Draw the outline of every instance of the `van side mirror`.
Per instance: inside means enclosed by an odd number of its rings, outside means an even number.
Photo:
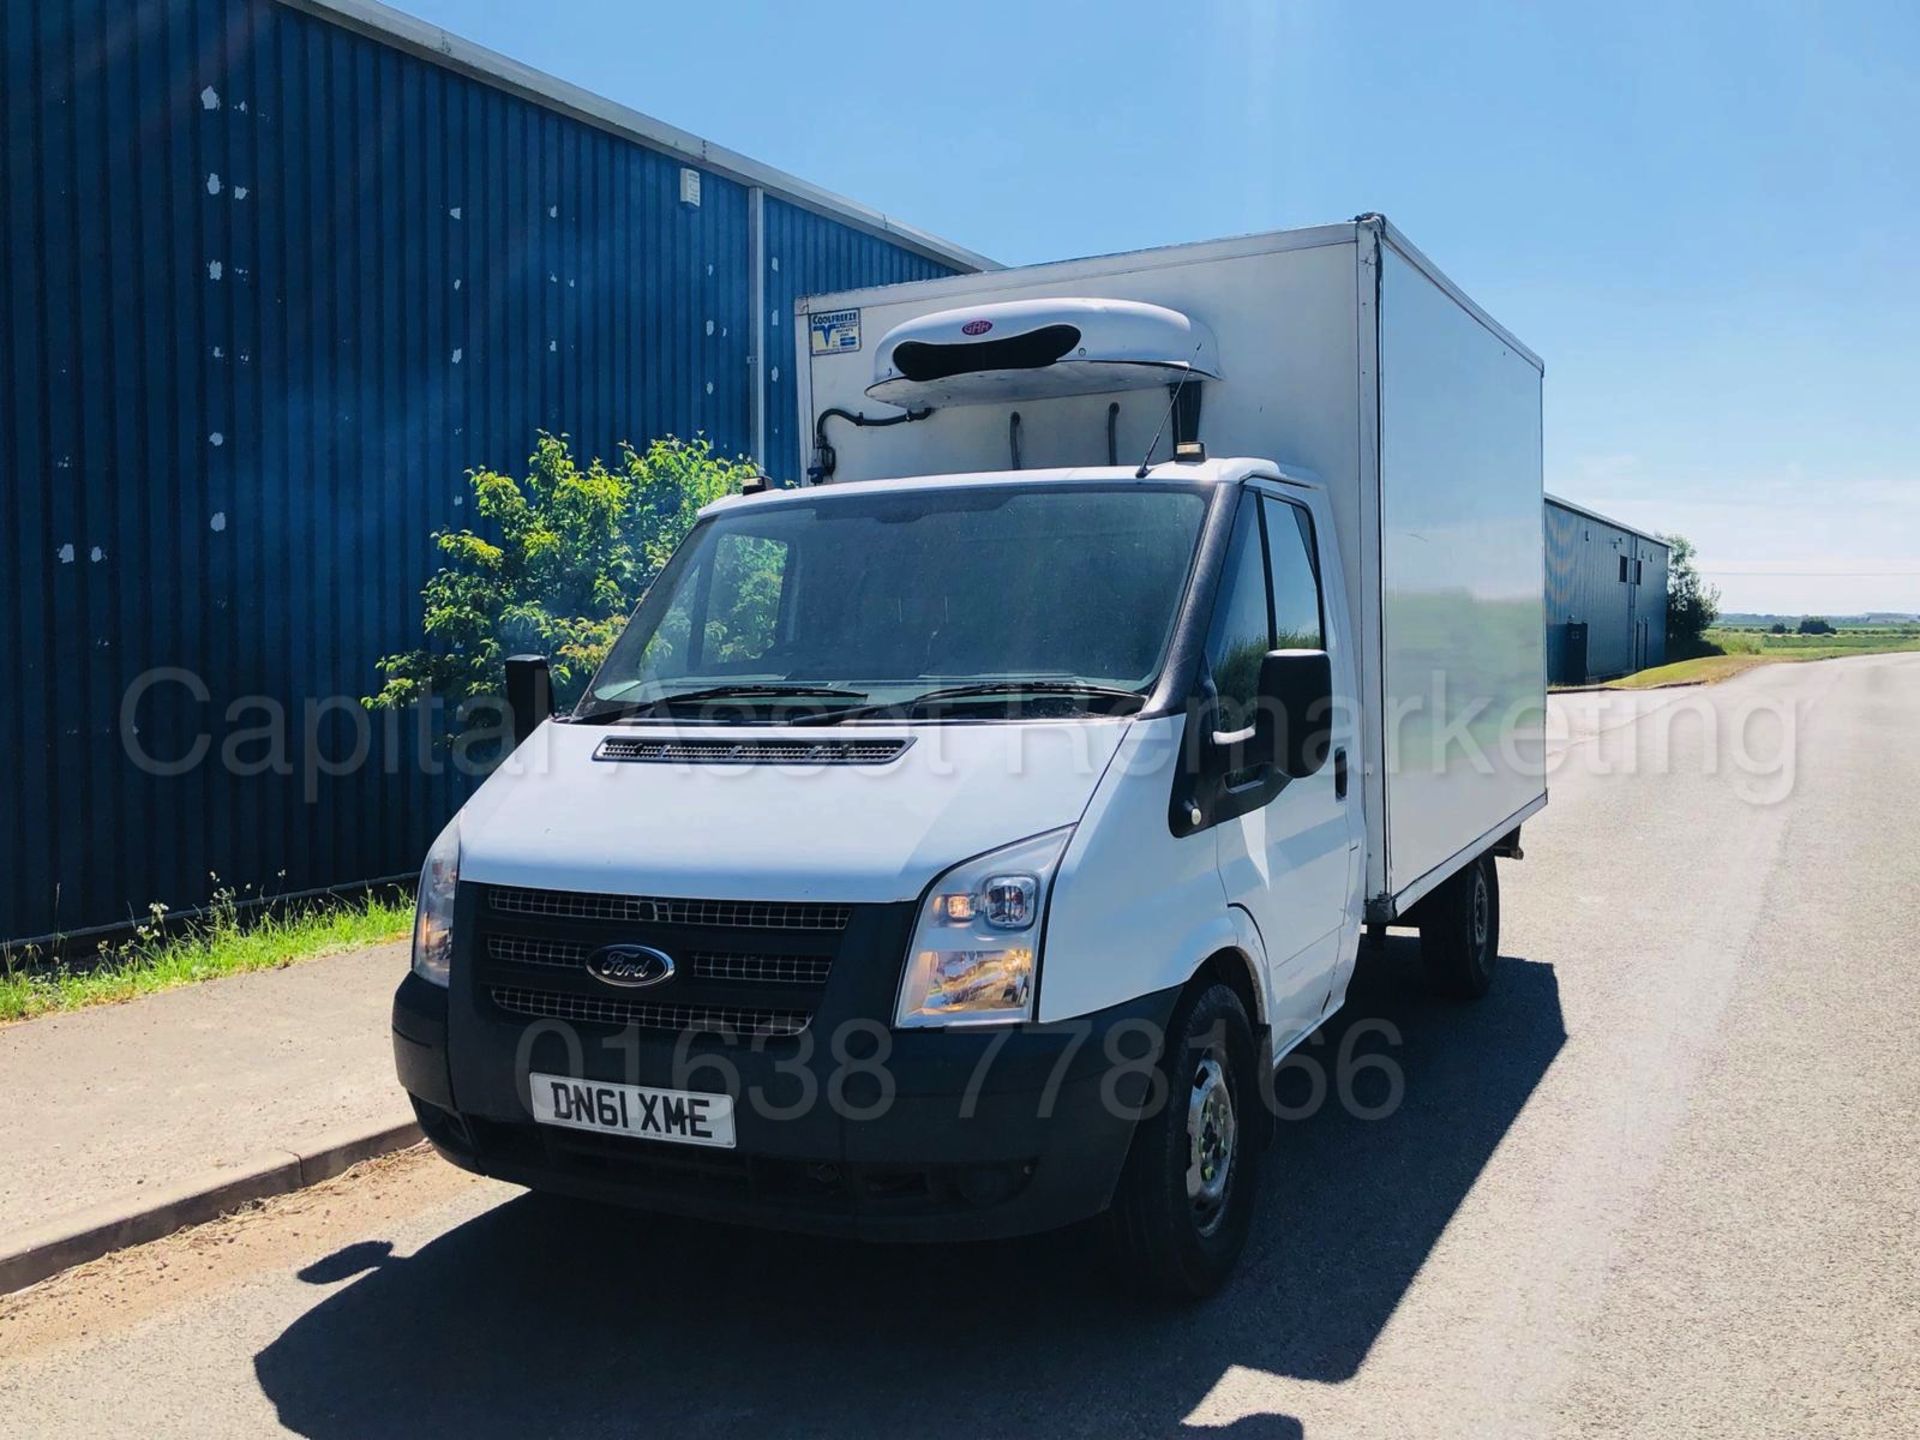
[[[553,713],[549,660],[543,655],[522,654],[509,657],[506,662],[506,699],[511,718],[514,746],[518,746]]]
[[[1290,779],[1304,779],[1324,766],[1330,749],[1333,698],[1330,659],[1326,650],[1285,649],[1270,651],[1263,657],[1259,674],[1252,755],[1256,761],[1270,763]]]

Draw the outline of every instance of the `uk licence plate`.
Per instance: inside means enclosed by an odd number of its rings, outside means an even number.
[[[608,1134],[729,1149],[736,1147],[732,1096],[596,1082],[532,1072],[529,1092],[533,1117],[538,1123]]]

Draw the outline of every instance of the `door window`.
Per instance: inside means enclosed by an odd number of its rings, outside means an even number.
[[[1323,614],[1311,517],[1303,507],[1269,497],[1264,502],[1274,616],[1274,649],[1325,649]]]
[[[1251,722],[1262,658],[1270,647],[1272,621],[1257,498],[1249,492],[1240,504],[1213,612],[1206,656],[1221,707],[1221,728],[1236,729]]]
[[[1215,604],[1207,650],[1208,662],[1222,707],[1221,725],[1232,730],[1251,722],[1261,661],[1267,651],[1280,648],[1325,649],[1323,610],[1311,517],[1304,508],[1282,500],[1248,494],[1240,506]]]

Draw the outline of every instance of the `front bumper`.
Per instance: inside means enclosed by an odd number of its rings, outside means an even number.
[[[1145,1055],[1171,1015],[1178,992],[1169,990],[1073,1021],[986,1030],[888,1030],[872,1022],[828,1036],[734,1043],[630,1029],[613,1032],[484,1017],[464,1002],[457,976],[452,993],[409,975],[394,998],[395,1064],[429,1138],[444,1157],[464,1168],[523,1185],[661,1211],[803,1231],[884,1240],[986,1239],[1051,1229],[1095,1215],[1109,1204],[1147,1088]],[[738,1148],[718,1151],[535,1125],[527,1104],[527,1075],[534,1070],[610,1082],[733,1094]]]

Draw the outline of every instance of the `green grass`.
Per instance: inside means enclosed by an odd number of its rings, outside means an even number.
[[[1910,628],[1878,627],[1845,630],[1831,635],[1776,635],[1756,629],[1709,629],[1705,635],[1709,653],[1645,670],[1609,683],[1608,689],[1644,689],[1658,686],[1722,681],[1762,663],[1817,660],[1856,655],[1920,651],[1920,632]]]
[[[165,908],[154,907],[152,922],[137,928],[134,938],[84,958],[53,961],[35,951],[0,948],[0,1023],[129,999],[215,977],[281,967],[306,958],[405,935],[412,922],[412,897],[391,888],[384,892],[262,912],[242,919],[234,891],[219,891],[207,917],[168,934],[159,923]]]
[[[1849,631],[1831,635],[1774,635],[1750,631],[1708,632],[1708,641],[1720,643],[1731,653],[1738,647],[1770,659],[1820,659],[1856,655],[1920,651],[1920,634],[1890,630],[1877,633],[1873,631]]]
[[[1641,689],[1680,684],[1709,683],[1726,679],[1766,661],[1755,653],[1706,655],[1647,669],[1611,682],[1604,688],[1613,689]]]

